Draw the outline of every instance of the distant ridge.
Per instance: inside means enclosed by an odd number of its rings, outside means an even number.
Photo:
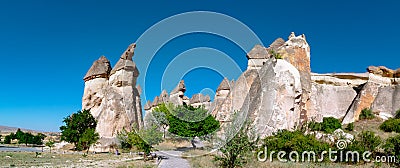
[[[0,129],[1,133],[7,133],[16,132],[18,128],[19,127],[17,127],[1,126],[0,124]],[[20,127],[21,131],[26,132],[33,132],[35,133],[39,132],[43,132],[41,131],[31,130],[29,129],[21,128]]]

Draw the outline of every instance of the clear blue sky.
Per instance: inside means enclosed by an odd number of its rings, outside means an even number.
[[[0,125],[14,126],[47,131],[58,131],[64,117],[80,109],[84,83],[82,79],[94,60],[104,54],[114,65],[121,54],[129,44],[136,41],[149,27],[165,18],[185,12],[202,10],[216,12],[228,15],[237,19],[245,24],[255,32],[265,45],[269,45],[277,37],[287,38],[290,32],[294,31],[299,34],[305,34],[311,47],[311,71],[320,73],[331,72],[365,72],[365,68],[370,65],[384,65],[390,68],[398,68],[400,64],[398,51],[400,35],[400,1],[346,1],[342,0],[328,1],[250,1],[214,0],[192,1],[131,1],[120,1],[116,2],[91,0],[82,1],[59,1],[41,0],[35,1],[5,0],[0,3],[0,48],[1,64],[0,69],[2,76],[0,84]],[[197,47],[210,47],[224,52],[237,62],[243,71],[246,67],[245,52],[225,38],[204,33],[184,35],[171,41],[158,52],[156,57],[163,58],[148,71],[152,78],[146,87],[146,97],[151,99],[160,93],[160,77],[168,62],[177,55],[189,49]],[[206,88],[216,88],[223,77],[208,69],[196,69],[185,76],[189,96]],[[136,54],[135,57],[146,57],[146,53]]]

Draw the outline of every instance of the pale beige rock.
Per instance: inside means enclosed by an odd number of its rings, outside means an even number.
[[[397,110],[400,110],[400,85],[396,85],[392,86],[386,86],[379,88],[378,94],[375,99],[372,105],[371,109],[375,112],[379,113],[380,116],[384,116],[381,118],[386,119],[388,119],[387,115],[388,116],[395,116]]]
[[[262,46],[257,44],[258,45],[255,45],[253,49],[248,53],[247,54],[248,61],[248,65],[247,69],[260,69],[263,65],[263,64],[269,56],[269,54],[266,48]]]
[[[90,109],[92,115],[96,118],[97,122],[96,132],[98,132],[100,137],[99,144],[96,145],[95,149],[99,149],[101,151],[114,143],[117,133],[124,129],[129,131],[133,128],[138,129],[143,126],[140,93],[136,86],[136,80],[139,73],[134,62],[132,60],[135,45],[131,44],[125,52],[121,56],[116,66],[110,72],[108,68],[98,68],[99,64],[95,66],[97,68],[91,68],[87,74],[99,74],[100,71],[95,71],[92,69],[100,69],[102,70],[107,69],[111,76],[96,76],[90,79],[85,76],[85,89],[82,101],[82,109]],[[105,65],[107,62],[105,58],[100,58],[97,62],[103,62]]]
[[[309,114],[309,117],[318,122],[322,122],[323,117],[333,117],[338,119],[342,119],[345,116],[348,109],[357,94],[355,90],[350,86],[337,86],[328,84],[324,84],[312,83],[311,102],[311,111],[316,112],[315,114]]]
[[[300,101],[301,113],[301,123],[305,123],[309,117],[309,113],[315,113],[310,110],[311,106],[310,96],[311,92],[311,78],[310,55],[310,46],[306,40],[305,35],[295,36],[295,32],[292,32],[288,39],[283,46],[278,49],[278,53],[282,55],[283,59],[287,60],[291,64],[299,71],[301,80],[302,92]]]
[[[183,103],[184,94],[186,90],[186,87],[183,80],[182,79],[173,91],[171,91],[169,99],[172,104],[177,105],[183,105],[184,101]]]
[[[299,124],[300,118],[300,102],[298,98],[302,92],[300,77],[299,71],[291,64],[284,60],[276,60],[272,58],[265,63],[265,66],[260,71],[260,80],[255,80],[252,85],[248,95],[249,99],[249,105],[244,104],[241,111],[245,111],[248,110],[249,114],[249,118],[252,123],[251,127],[256,134],[263,138],[270,135],[280,129],[285,129],[292,130]]]

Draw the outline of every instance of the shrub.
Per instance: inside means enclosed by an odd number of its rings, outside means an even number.
[[[387,120],[382,123],[382,124],[378,127],[382,130],[386,132],[395,132],[400,133],[400,119],[395,119],[391,118]]]
[[[255,147],[257,140],[256,141],[252,141],[248,134],[247,127],[247,126],[241,128],[237,134],[227,143],[222,147],[219,149],[221,153],[221,155],[215,155],[214,160],[218,162],[219,166],[223,167],[232,168],[240,166],[240,167],[247,163],[247,162],[252,156],[252,151]]]
[[[323,151],[328,151],[330,146],[327,142],[318,141],[315,136],[310,134],[306,135],[301,131],[297,130],[292,132],[287,130],[280,130],[272,136],[266,138],[262,147],[260,150],[264,151],[267,147],[267,153],[262,154],[267,154],[267,158],[271,156],[271,151],[284,151],[288,154],[284,156],[288,159],[289,157],[289,153],[293,151],[300,153],[307,151],[313,151],[316,155],[315,159],[320,158]],[[275,158],[277,157],[277,153],[273,153],[271,157]]]
[[[382,142],[381,138],[378,136],[374,134],[376,133],[369,131],[364,131],[359,134],[358,135],[356,139],[355,139],[350,143],[348,145],[346,149],[343,149],[344,152],[341,152],[341,158],[346,158],[350,159],[349,162],[352,161],[353,163],[357,163],[357,159],[359,160],[363,158],[362,157],[363,153],[367,151],[372,153],[372,158],[376,156],[377,156],[378,152],[377,153],[377,148]],[[348,156],[346,156],[347,152],[356,152],[358,153],[360,157],[358,158],[348,158]]]
[[[396,161],[399,162],[400,160],[400,135],[396,135],[398,136],[392,137],[387,139],[385,145],[383,147],[387,155],[394,156],[396,157]]]
[[[148,160],[147,159],[147,155],[152,151],[153,145],[157,145],[163,141],[163,137],[162,139],[163,134],[159,131],[158,131],[156,125],[152,127],[146,129],[142,129],[137,132],[134,129],[130,132],[126,133],[127,135],[127,140],[130,145],[135,147],[140,151],[144,152],[144,161]]]
[[[308,127],[313,131],[322,131],[326,133],[332,133],[337,129],[342,128],[342,126],[339,120],[335,118],[331,117],[326,117],[328,118],[323,118],[323,122],[322,123],[318,123],[313,121],[308,124]]]
[[[372,152],[376,150],[376,148],[380,145],[382,141],[380,137],[376,135],[375,134],[374,132],[370,131],[363,131],[358,135],[359,139],[359,140],[362,144],[365,149]]]
[[[273,50],[270,50],[269,53],[276,59],[283,59],[283,56],[279,53]]]
[[[360,121],[361,120],[366,119],[371,119],[375,118],[375,116],[372,111],[371,109],[366,108],[362,110],[359,116]]]
[[[395,115],[395,119],[400,119],[400,109],[398,110],[397,110]]]
[[[353,131],[354,129],[354,123],[349,123],[345,129],[348,131]]]

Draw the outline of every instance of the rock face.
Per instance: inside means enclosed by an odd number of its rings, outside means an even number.
[[[89,109],[98,122],[96,129],[100,137],[100,144],[95,146],[95,151],[106,151],[112,143],[116,142],[115,140],[117,133],[123,129],[130,130],[133,128],[138,129],[143,127],[141,107],[140,93],[136,87],[136,80],[139,74],[139,72],[135,64],[132,60],[134,53],[135,44],[131,44],[121,56],[119,60],[112,70],[108,60],[103,55],[99,60],[95,61],[84,78],[85,82],[85,89],[82,101],[82,109]]]
[[[300,120],[301,104],[300,98],[302,91],[300,76],[299,71],[291,64],[284,60],[277,60],[272,58],[268,60],[260,71],[260,80],[255,80],[251,87],[250,92],[248,95],[249,99],[249,113],[250,121],[252,121],[252,127],[257,134],[262,137],[270,135],[280,129],[286,129],[290,130],[296,127]]]
[[[379,90],[371,109],[376,112],[380,113],[382,115],[390,116],[394,116],[396,111],[400,109],[400,85],[395,85],[393,86],[386,86],[379,88]]]
[[[329,117],[342,118],[345,116],[348,109],[357,94],[355,90],[350,86],[338,86],[326,84],[322,84],[312,83],[311,102],[311,111],[316,112],[309,115],[311,119],[321,123],[324,117]]]
[[[310,98],[311,94],[311,79],[310,56],[310,47],[307,42],[304,34],[300,36],[295,36],[294,32],[292,32],[288,39],[282,47],[278,48],[278,53],[282,54],[283,58],[294,66],[299,71],[301,79],[301,84],[302,90],[300,106],[301,110],[300,116],[301,120],[300,122],[303,123],[308,119],[310,111],[311,106],[311,102]]]
[[[191,106],[197,107],[204,106],[206,110],[207,109],[209,108],[211,104],[211,100],[209,95],[204,95],[200,93],[193,95],[191,99],[190,97],[190,101],[189,101]]]
[[[370,108],[385,119],[394,115],[396,110],[400,109],[400,84],[399,86],[400,69],[392,70],[382,66],[369,66],[366,73],[339,73],[321,74],[311,73],[310,58],[310,47],[304,35],[297,36],[292,32],[286,41],[279,37],[267,48],[257,44],[246,55],[248,62],[247,68],[235,82],[224,78],[216,90],[214,102],[210,102],[210,98],[201,94],[196,94],[190,99],[184,95],[186,89],[182,80],[169,96],[165,91],[152,102],[148,102],[145,107],[146,112],[151,112],[152,108],[162,102],[170,102],[177,105],[188,104],[197,106],[205,105],[221,124],[221,132],[224,132],[226,127],[237,120],[233,114],[237,112],[242,116],[247,116],[254,132],[261,138],[270,135],[280,129],[286,129],[290,130],[300,126],[310,120],[321,121],[325,117],[333,117],[341,120],[345,124],[357,121],[359,115],[364,108]],[[275,54],[279,54],[280,58],[275,58]],[[101,97],[101,93],[96,96]]]

